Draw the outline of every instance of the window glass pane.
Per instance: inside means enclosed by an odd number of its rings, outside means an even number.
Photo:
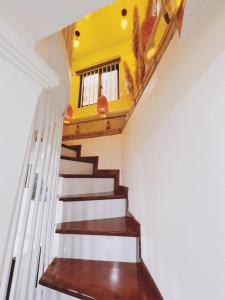
[[[118,83],[119,71],[119,63],[105,66],[101,68],[94,69],[85,73],[81,74],[81,83],[80,98],[80,102],[81,106],[85,106],[97,103],[98,99],[99,87],[99,80],[101,80],[101,94],[107,97],[108,101],[118,100],[119,96],[119,87]]]
[[[111,70],[113,71],[106,72],[102,74],[102,95],[106,96],[109,102],[110,101],[117,100],[118,98],[118,71],[116,70]]]
[[[89,73],[88,75],[83,78],[83,91],[82,100],[83,106],[89,105],[97,102],[98,96],[98,73],[92,74]]]

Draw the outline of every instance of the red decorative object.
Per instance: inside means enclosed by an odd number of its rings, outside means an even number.
[[[97,105],[97,109],[98,113],[101,118],[105,118],[107,116],[108,108],[108,102],[106,97],[102,95],[100,96],[99,96]]]
[[[71,105],[68,105],[67,110],[67,114],[66,118],[69,119],[71,119],[73,116],[73,109]]]
[[[141,28],[141,43],[142,51],[145,52],[147,45],[152,33],[157,17],[155,16],[148,16],[144,21]]]

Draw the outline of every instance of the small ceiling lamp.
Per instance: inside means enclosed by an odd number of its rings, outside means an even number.
[[[108,110],[108,102],[106,97],[101,95],[102,96],[99,96],[97,104],[97,109],[98,113],[101,118],[106,118]]]
[[[74,48],[78,48],[80,43],[79,41],[80,33],[80,32],[76,30],[75,33],[75,38],[73,42],[73,44]]]
[[[128,26],[127,14],[127,12],[128,14],[127,9],[123,8],[125,9],[122,9],[121,14],[122,15],[121,26],[124,30],[126,30]]]

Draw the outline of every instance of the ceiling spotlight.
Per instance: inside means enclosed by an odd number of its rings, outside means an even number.
[[[121,26],[124,30],[127,29],[128,23],[128,21],[126,17],[127,17],[127,12],[128,14],[127,9],[123,8],[125,9],[122,9],[121,14],[122,15]]]
[[[80,43],[79,41],[80,33],[80,32],[76,30],[75,33],[75,38],[73,42],[73,44],[74,48],[78,48]]]

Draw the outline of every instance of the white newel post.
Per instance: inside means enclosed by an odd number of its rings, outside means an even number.
[[[36,290],[38,280],[49,263],[51,256],[52,237],[55,219],[56,192],[61,144],[63,116],[69,97],[70,87],[69,64],[63,40],[59,34],[49,37],[45,43],[48,54],[43,60],[39,54],[15,32],[0,12],[0,103],[1,107],[0,130],[1,145],[0,152],[0,164],[1,168],[0,181],[0,193],[2,198],[0,202],[0,236],[1,240],[0,259],[0,300],[5,300],[6,298],[13,257],[15,259],[15,263],[9,300],[28,300],[41,298],[41,290]]]

